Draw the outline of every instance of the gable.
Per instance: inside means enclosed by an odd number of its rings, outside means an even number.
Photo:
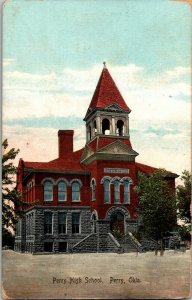
[[[132,148],[126,145],[120,141],[116,141],[104,147],[97,152],[100,153],[118,154],[116,155],[120,154],[132,156],[137,156],[138,154],[137,152],[132,149]]]
[[[122,112],[123,110],[120,106],[115,103],[112,104],[107,106],[103,109],[119,112]]]

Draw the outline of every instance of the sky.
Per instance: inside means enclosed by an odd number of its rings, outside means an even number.
[[[57,130],[62,129],[75,129],[75,135],[74,146],[76,150],[85,145],[85,125],[83,120],[90,102],[103,67],[103,61],[106,61],[108,70],[116,83],[127,104],[131,108],[130,121],[130,132],[133,149],[140,153],[136,161],[156,167],[160,167],[181,174],[184,169],[190,169],[190,143],[191,97],[190,92],[191,66],[191,8],[187,3],[168,0],[37,0],[10,0],[4,3],[3,19],[3,138],[8,138],[10,147],[20,148],[20,152],[15,163],[22,157],[25,161],[47,161],[57,158],[58,153],[57,144]]]

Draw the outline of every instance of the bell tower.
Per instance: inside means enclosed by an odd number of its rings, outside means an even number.
[[[125,102],[117,87],[108,70],[106,67],[106,63],[104,63],[104,67],[99,80],[95,91],[88,109],[84,120],[86,123],[86,142],[89,142],[97,136],[125,137],[129,138],[129,114],[131,111]]]
[[[91,160],[87,158],[91,156],[93,160],[103,159],[104,160],[110,159],[117,160],[131,160],[133,161],[138,153],[133,150],[131,146],[129,131],[129,114],[131,111],[127,105],[118,89],[107,68],[105,63],[97,85],[88,109],[84,119],[86,123],[86,142],[85,149],[82,156],[81,162],[86,164]],[[116,154],[114,157],[113,153]]]

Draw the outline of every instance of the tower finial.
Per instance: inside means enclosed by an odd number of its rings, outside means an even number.
[[[106,68],[106,62],[105,61],[103,62],[104,68]]]

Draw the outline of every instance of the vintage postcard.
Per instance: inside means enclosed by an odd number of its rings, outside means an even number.
[[[191,224],[190,205],[191,177],[190,171],[191,47],[191,0],[139,0],[8,0],[3,3],[3,35],[2,176],[2,299],[182,299],[190,297],[190,274]]]

